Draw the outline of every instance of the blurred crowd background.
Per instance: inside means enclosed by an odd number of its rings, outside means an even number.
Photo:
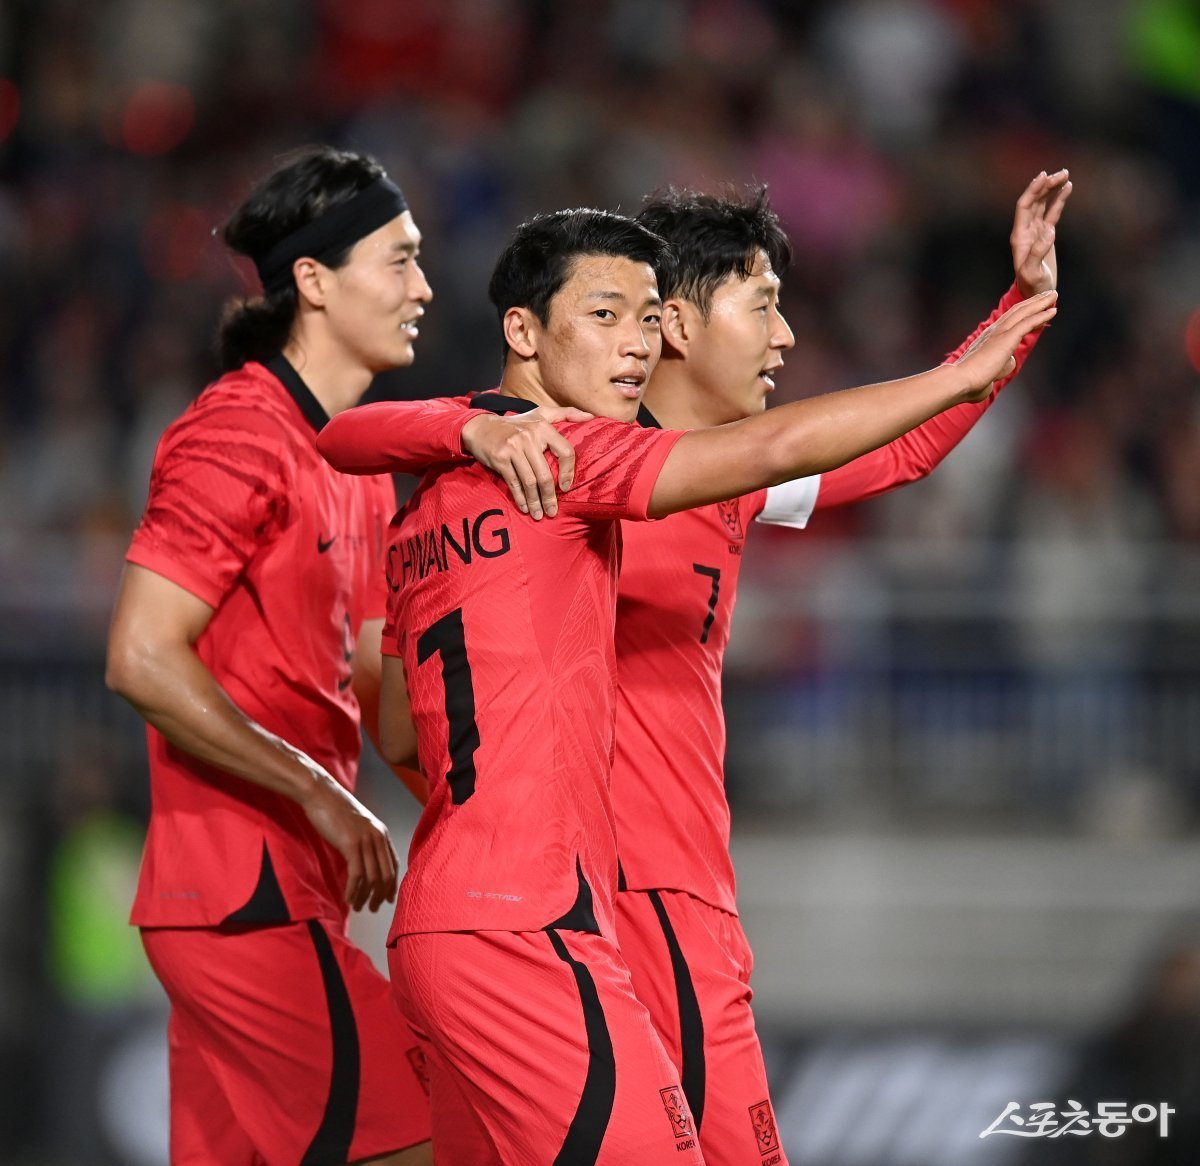
[[[726,682],[735,842],[782,1125],[796,1166],[1018,1162],[1194,1162],[1200,1111],[1200,942],[1192,914],[1200,884],[1200,600],[1200,2],[1193,0],[402,0],[5,0],[0,10],[0,1122],[4,1162],[154,1164],[162,1161],[161,1003],[125,921],[148,796],[139,722],[101,684],[108,609],[160,431],[216,373],[211,344],[223,300],[255,291],[253,274],[212,236],[255,178],[293,147],[318,140],[375,153],[404,188],[426,239],[422,259],[435,291],[413,367],[379,381],[375,397],[427,397],[488,387],[498,375],[500,338],[484,293],[491,264],[514,224],[531,212],[583,204],[633,211],[653,188],[765,182],[797,248],[782,303],[796,336],[776,401],[920,371],[936,362],[988,313],[1012,280],[1007,238],[1016,197],[1036,172],[1069,166],[1076,189],[1059,232],[1061,311],[1020,378],[932,478],[884,499],[815,518],[808,532],[754,531]],[[1172,1134],[1040,1141],[978,1134],[1009,1100],[1066,1102],[1068,1085],[1085,1106],[1109,1099],[1174,1104]],[[403,845],[414,814],[375,766],[365,780]]]

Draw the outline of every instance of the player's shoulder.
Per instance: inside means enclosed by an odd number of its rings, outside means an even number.
[[[295,434],[286,409],[285,392],[262,366],[251,363],[223,375],[207,385],[167,432],[177,436],[209,430],[213,436],[223,434],[231,438],[241,434],[267,444],[292,444]]]
[[[594,417],[585,421],[561,420],[553,423],[555,429],[572,442],[585,442],[603,445],[616,443],[641,444],[650,444],[664,431],[644,426],[635,421],[627,421],[604,417]]]

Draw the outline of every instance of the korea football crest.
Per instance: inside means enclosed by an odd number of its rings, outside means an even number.
[[[737,541],[743,541],[745,536],[740,501],[736,499],[717,503],[717,505],[722,521],[730,537]]]
[[[671,1123],[675,1139],[695,1138],[695,1129],[693,1120],[681,1087],[674,1086],[659,1090],[667,1115]]]

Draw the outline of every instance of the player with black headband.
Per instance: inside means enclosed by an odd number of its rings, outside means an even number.
[[[348,478],[334,473],[315,451],[316,436],[328,418],[358,402],[376,373],[412,362],[420,317],[432,295],[417,260],[421,237],[401,193],[371,158],[317,147],[297,155],[256,187],[223,229],[227,245],[255,260],[264,297],[230,305],[219,338],[224,371],[167,431],[157,450],[146,511],[130,547],[110,632],[107,682],[147,719],[153,809],[132,919],[170,999],[171,1161],[180,1164],[339,1166],[350,1161],[412,1164],[431,1161],[423,1064],[384,979],[345,935],[349,908],[378,907],[395,896],[398,863],[385,827],[353,796],[362,722],[375,732],[385,594],[379,556],[395,498],[388,478]]]

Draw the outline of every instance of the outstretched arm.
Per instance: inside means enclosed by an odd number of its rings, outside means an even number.
[[[785,405],[744,421],[685,434],[672,448],[654,486],[649,509],[652,518],[734,497],[800,477],[830,470],[893,440],[951,406],[985,399],[996,380],[1013,372],[1013,353],[1026,335],[1046,325],[1055,315],[1057,292],[1047,291],[1018,304],[982,333],[959,361],[901,380],[852,389]]]
[[[995,401],[1000,391],[1016,376],[1041,335],[1040,329],[1025,336],[1015,351],[1013,372],[997,381],[992,391],[981,401],[959,405],[940,414],[892,442],[827,473],[802,496],[808,499],[808,508],[799,516],[790,500],[803,498],[789,483],[778,488],[779,497],[768,497],[764,520],[801,526],[813,510],[866,500],[929,475],[959,443]],[[1073,188],[1066,169],[1050,175],[1043,172],[1031,181],[1016,203],[1010,241],[1015,281],[993,311],[944,361],[956,363],[987,328],[1023,299],[1057,287],[1056,228]],[[780,516],[772,519],[772,509]]]

